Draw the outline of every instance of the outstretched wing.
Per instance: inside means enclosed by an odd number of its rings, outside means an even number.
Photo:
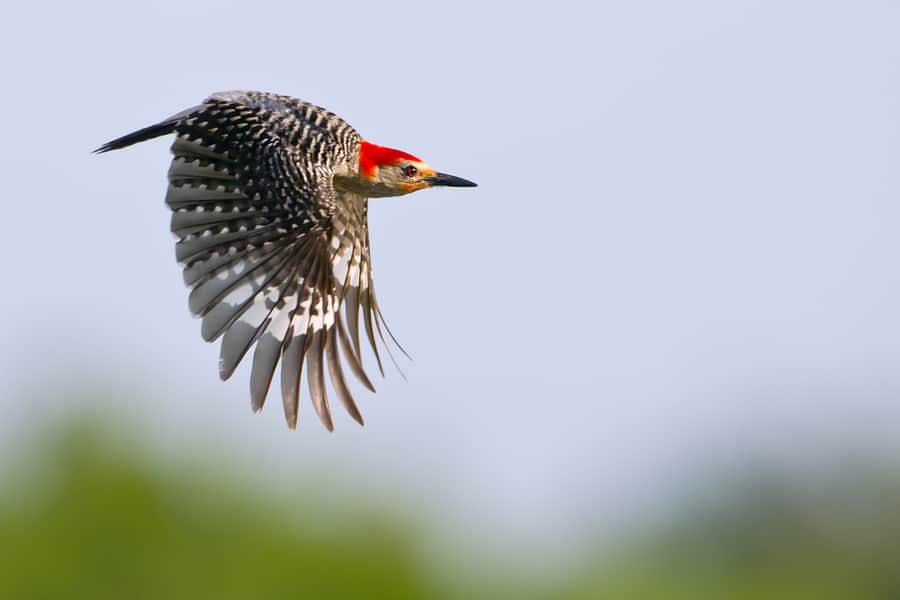
[[[209,342],[222,337],[219,369],[222,379],[228,379],[252,346],[251,401],[254,411],[262,409],[276,366],[281,361],[281,389],[287,425],[296,427],[302,371],[305,362],[311,399],[323,424],[331,431],[333,425],[325,385],[326,361],[333,388],[350,415],[362,425],[363,420],[346,384],[338,351],[341,345],[344,361],[367,388],[374,390],[362,367],[358,320],[361,307],[369,341],[377,352],[372,322],[380,334],[381,318],[374,297],[369,252],[365,198],[335,191],[331,178],[337,165],[356,162],[359,136],[345,121],[319,107],[291,98],[255,92],[230,92],[211,96],[204,104],[179,114],[166,121],[107,144],[101,150],[114,149],[171,131],[175,133],[166,202],[172,210],[171,230],[179,237],[175,254],[184,267],[184,280],[191,288],[189,309],[202,319],[202,337]],[[343,302],[350,332],[348,336],[340,311]]]

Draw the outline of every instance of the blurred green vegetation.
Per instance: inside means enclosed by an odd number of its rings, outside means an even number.
[[[308,499],[288,509],[267,498],[265,489],[242,490],[228,478],[216,483],[207,472],[191,473],[191,467],[163,471],[160,465],[111,441],[113,436],[89,427],[77,427],[61,433],[53,447],[32,456],[27,469],[20,469],[4,483],[4,501],[0,510],[0,598],[188,599],[207,598],[433,598],[407,529],[361,507],[352,525],[325,532],[321,527],[306,528],[290,515],[310,509]]]
[[[670,520],[616,551],[612,557],[582,579],[577,579],[561,598],[709,599],[794,599],[798,600],[877,599],[900,599],[900,479],[895,472],[878,471],[859,464],[849,470],[817,474],[803,483],[790,482],[763,472],[729,483],[719,482],[719,489]]]
[[[194,464],[172,469],[116,442],[101,428],[76,426],[49,436],[52,445],[20,456],[0,486],[0,598],[185,599],[192,598],[442,598],[465,597],[645,599],[826,599],[900,599],[900,479],[895,473],[855,469],[816,485],[797,486],[766,476],[722,484],[719,492],[688,503],[678,515],[613,547],[583,558],[581,565],[549,582],[532,580],[533,575],[497,569],[497,577],[445,572],[421,553],[423,532],[413,522],[360,505],[348,515],[343,507],[338,518],[310,499],[300,501],[291,509],[306,514],[307,522],[285,518],[285,507],[267,491]]]

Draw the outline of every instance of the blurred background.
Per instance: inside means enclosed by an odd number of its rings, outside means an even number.
[[[0,424],[0,598],[388,597],[645,598],[900,598],[900,242],[900,39],[896,35],[900,6],[893,2],[612,2],[501,6],[462,1],[442,4],[198,2],[13,4],[1,22],[4,207]],[[297,432],[286,429],[278,401],[251,415],[246,368],[223,385],[217,378],[218,347],[203,343],[190,316],[163,200],[170,139],[99,157],[89,154],[99,144],[192,106],[213,91],[261,89],[300,97],[335,110],[370,140],[411,151],[442,170],[479,182],[477,190],[442,190],[371,202],[370,223],[380,303],[395,334],[416,360],[376,384],[377,396],[355,388],[366,428],[340,414],[330,435],[303,403]]]

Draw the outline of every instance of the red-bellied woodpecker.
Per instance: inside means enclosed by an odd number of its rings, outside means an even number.
[[[290,428],[297,426],[300,381],[305,361],[312,404],[326,428],[334,429],[325,388],[325,362],[335,391],[349,414],[362,425],[362,418],[345,381],[338,352],[339,345],[345,362],[366,388],[375,391],[362,366],[359,314],[382,375],[376,332],[384,344],[386,326],[375,298],[367,226],[367,198],[397,196],[433,186],[473,187],[474,182],[437,172],[412,154],[368,143],[343,119],[315,105],[290,97],[251,91],[216,93],[200,104],[163,121],[104,144],[95,152],[106,152],[175,132],[166,202],[172,211],[171,230],[177,235],[176,258],[184,267],[184,281],[190,288],[190,312],[202,318],[202,337],[209,342],[222,337],[219,367],[221,379],[228,379],[254,343],[250,386],[253,411],[263,406],[277,363],[281,360],[281,387],[285,417]]]

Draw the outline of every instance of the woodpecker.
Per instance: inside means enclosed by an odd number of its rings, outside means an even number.
[[[326,363],[334,391],[350,416],[362,426],[363,420],[347,384],[340,357],[366,389],[375,390],[362,365],[360,318],[380,372],[385,375],[375,336],[386,346],[385,332],[392,338],[375,298],[367,221],[368,198],[398,196],[436,186],[475,187],[474,182],[437,172],[413,154],[367,142],[347,122],[323,108],[292,97],[253,91],[232,91],[213,94],[202,103],[157,123],[101,145],[95,152],[102,154],[174,132],[165,202],[171,210],[171,231],[179,238],[175,245],[185,284],[190,287],[189,308],[201,320],[201,337],[210,343],[221,337],[219,375],[226,381],[252,347],[250,398],[254,413],[263,408],[277,364],[281,361],[280,383],[285,419],[292,430],[297,424],[302,371],[305,363],[310,396],[319,419],[330,432],[334,427],[325,386]]]

